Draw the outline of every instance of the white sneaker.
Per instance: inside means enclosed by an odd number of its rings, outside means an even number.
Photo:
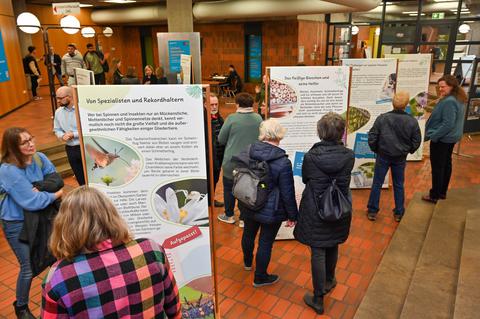
[[[242,220],[240,220],[238,225],[240,228],[244,228],[244,221]]]
[[[229,217],[224,214],[220,214],[222,215],[218,215],[217,218],[219,221],[230,224],[234,224],[235,223],[235,219],[234,216]]]

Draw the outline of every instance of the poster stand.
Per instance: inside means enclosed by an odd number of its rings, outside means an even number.
[[[211,281],[213,285],[213,290],[210,295],[213,300],[213,312],[214,318],[220,318],[218,299],[218,289],[216,273],[215,255],[214,236],[215,232],[214,227],[214,194],[213,171],[213,148],[211,134],[211,123],[209,115],[211,110],[210,103],[210,89],[209,85],[199,85],[206,96],[205,102],[202,106],[203,111],[204,129],[204,134],[199,134],[199,141],[203,135],[205,143],[206,171],[207,185],[207,190],[210,195],[208,202],[208,221],[209,241],[208,246],[210,250],[210,270]],[[82,118],[87,113],[79,107],[80,101],[79,89],[86,90],[86,86],[81,86],[73,85],[73,97],[75,105],[75,113],[78,124],[79,137],[81,148],[82,165],[84,169],[86,185],[90,183],[96,184],[89,177],[87,173],[92,171],[92,167],[87,167],[87,154],[85,150],[86,142],[83,133],[90,134],[92,133],[84,130],[82,124],[82,119],[85,125],[89,125],[87,118]],[[164,247],[167,241],[167,237],[160,239],[156,238],[157,242],[161,244],[164,239]],[[184,267],[183,263],[177,264],[177,266]],[[82,103],[83,105],[85,96],[82,96]],[[134,89],[140,86],[130,86]],[[184,305],[184,299],[180,300]],[[169,241],[173,237],[168,237]],[[94,98],[92,95],[88,98]],[[167,249],[167,256],[169,255]],[[185,87],[189,87],[187,84]]]

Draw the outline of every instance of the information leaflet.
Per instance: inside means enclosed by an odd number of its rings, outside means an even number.
[[[377,118],[380,114],[388,112],[392,110],[392,98],[394,94],[396,79],[397,63],[397,59],[343,59],[343,65],[352,67],[352,74],[350,100],[348,115],[347,136],[347,146],[355,151],[355,164],[352,171],[351,188],[369,188],[372,186],[375,162],[375,155],[370,149],[368,142],[368,133]],[[388,174],[384,182],[384,187],[388,187]]]
[[[304,187],[302,182],[301,169],[304,154],[319,140],[317,133],[317,122],[325,113],[332,112],[343,114],[347,111],[350,74],[350,68],[345,66],[322,66],[318,67],[269,67],[270,74],[269,96],[269,118],[275,118],[288,130],[280,145],[288,154],[293,166],[297,204],[299,204]],[[283,224],[276,239],[293,239],[293,228],[286,228]]]
[[[78,86],[78,107],[82,136],[82,148],[89,185],[100,189],[110,197],[137,238],[147,237],[155,240],[164,247],[179,288],[183,318],[214,318],[214,284],[211,261],[205,138],[203,111],[202,90],[200,85],[125,86]]]
[[[390,54],[384,56],[387,58],[396,58],[400,61],[398,62],[397,83],[396,90],[409,92],[410,97],[410,101],[406,111],[418,120],[422,135],[422,143],[416,152],[408,155],[407,160],[411,160],[418,161],[423,159],[423,139],[425,130],[426,118],[426,114],[425,107],[429,104],[433,97],[429,95],[429,84],[432,59],[432,54]]]

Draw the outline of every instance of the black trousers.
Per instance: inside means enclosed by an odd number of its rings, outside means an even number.
[[[430,197],[433,199],[438,199],[442,196],[446,196],[451,176],[452,170],[452,154],[455,143],[450,143],[436,142],[430,141],[430,159],[432,175],[432,187],[430,191]]]
[[[94,78],[95,82],[96,85],[100,85],[105,84],[105,73],[101,73],[97,74],[94,74]]]
[[[242,240],[242,249],[244,257],[244,266],[251,266],[253,261],[253,255],[255,239],[258,232],[260,229],[260,233],[256,255],[255,279],[261,280],[266,278],[268,276],[267,269],[271,258],[271,254],[274,241],[280,227],[282,223],[266,224],[261,223],[249,218],[244,218],[244,226]]]
[[[79,185],[84,185],[85,183],[84,173],[81,154],[80,145],[71,146],[67,145],[66,144],[65,150],[66,148],[67,157],[70,165],[73,171]]]
[[[38,80],[39,77],[35,75],[31,74],[30,76],[31,84],[31,88],[33,97],[35,97],[37,96]]]
[[[335,270],[337,262],[338,256],[338,245],[332,247],[311,247],[311,256],[312,280],[314,291],[314,295],[318,297],[325,295],[325,283],[333,281],[335,277]]]

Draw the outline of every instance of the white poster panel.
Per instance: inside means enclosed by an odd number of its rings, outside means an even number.
[[[417,151],[413,154],[408,155],[407,160],[420,161],[423,157],[423,142],[426,120],[426,113],[425,108],[428,104],[429,94],[428,95],[432,58],[432,54],[393,54],[391,55],[385,55],[386,58],[396,58],[400,61],[398,62],[397,83],[396,90],[405,91],[409,93],[411,99],[406,111],[416,118],[418,120],[422,135],[422,143]]]
[[[182,83],[185,84],[191,84],[191,55],[189,55],[181,54],[181,58],[180,56],[181,61]]]
[[[79,68],[74,68],[74,74],[75,84],[78,85],[95,85],[94,72],[90,70]]]
[[[315,143],[319,141],[316,126],[318,120],[326,113],[333,112],[343,114],[347,111],[350,75],[350,68],[343,66],[321,66],[317,67],[269,67],[270,73],[269,98],[269,117],[277,119],[288,130],[280,145],[287,153],[293,165],[293,169],[297,203],[299,204],[304,187],[302,182],[301,169],[304,155]],[[282,225],[276,239],[293,239],[293,228],[287,228]]]
[[[373,125],[377,117],[381,114],[392,110],[392,100],[395,87],[397,67],[397,59],[343,59],[343,65],[352,67],[352,72],[350,102],[348,114],[347,139],[347,147],[351,148],[355,153],[355,164],[352,171],[351,188],[370,188],[372,184],[374,171],[375,159],[375,155],[370,149],[368,143],[368,132]],[[384,187],[388,187],[388,174],[384,182]]]
[[[136,238],[147,237],[155,240],[165,248],[179,288],[184,318],[214,318],[214,287],[211,261],[205,136],[203,112],[202,89],[199,85],[144,86],[138,85],[108,86],[78,86],[78,106],[82,135],[82,141],[88,184],[102,190],[110,197],[133,232]]]

